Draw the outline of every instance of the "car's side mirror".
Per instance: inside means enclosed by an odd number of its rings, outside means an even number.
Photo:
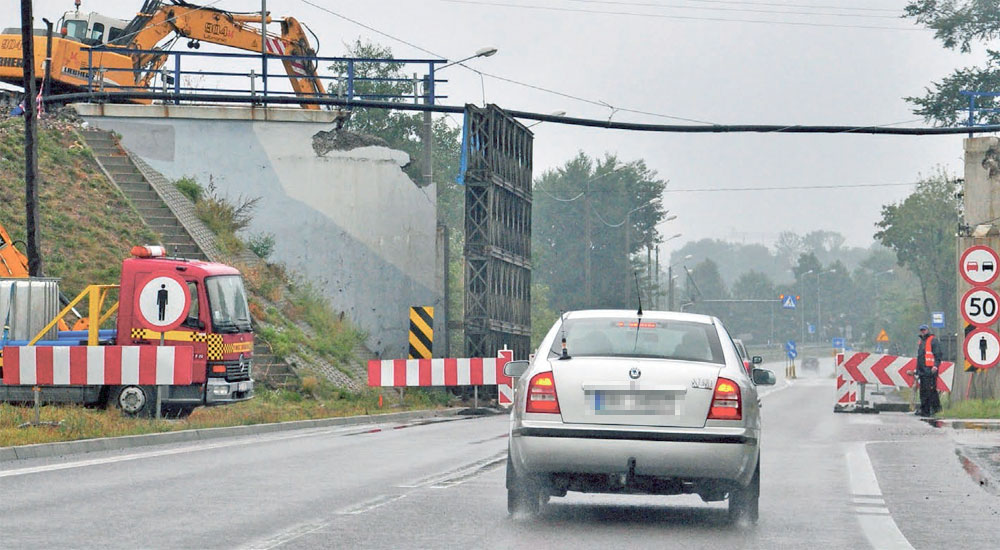
[[[761,356],[753,356],[752,359],[751,363],[755,365],[762,364],[763,360]]]
[[[776,384],[776,378],[773,372],[766,369],[754,368],[752,372],[752,378],[755,384],[760,385],[772,385]]]
[[[509,361],[504,366],[503,372],[505,376],[516,378],[520,377],[527,371],[530,366],[530,362],[525,360],[520,360],[518,361]]]

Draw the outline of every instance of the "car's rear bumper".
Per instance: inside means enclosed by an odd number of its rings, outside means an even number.
[[[643,431],[606,428],[520,426],[511,432],[511,459],[517,472],[534,474],[563,473],[614,474],[627,473],[631,459],[635,460],[634,474],[679,479],[701,479],[730,480],[744,483],[749,480],[756,465],[759,445],[756,432],[744,429],[723,429],[715,431]]]

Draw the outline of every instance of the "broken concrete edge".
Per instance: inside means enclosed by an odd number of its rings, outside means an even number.
[[[336,426],[344,426],[379,423],[437,417],[456,416],[463,408],[450,408],[367,415],[303,420],[275,423],[194,429],[128,436],[89,439],[6,447],[0,447],[0,462],[116,450],[157,445],[253,435],[283,431]]]
[[[981,467],[963,445],[956,445],[955,452],[964,470],[969,474],[973,481],[986,491],[996,496],[1000,496],[1000,483],[989,473],[988,469]]]

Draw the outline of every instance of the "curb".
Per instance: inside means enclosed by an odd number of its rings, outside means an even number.
[[[283,431],[334,426],[346,426],[438,417],[455,416],[462,408],[415,411],[369,415],[304,420],[264,424],[184,430],[170,432],[47,443],[7,447],[0,447],[0,463],[11,461],[104,451],[111,451],[164,444],[209,440],[230,437],[253,435]]]

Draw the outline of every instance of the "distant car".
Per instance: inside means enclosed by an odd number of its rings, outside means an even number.
[[[751,359],[744,344],[741,339],[733,339],[733,342],[737,349],[740,355],[743,365],[749,375],[752,370],[752,366]]]
[[[533,360],[507,362],[504,373],[517,378],[511,419],[506,481],[509,513],[535,513],[553,496],[564,496],[569,492],[673,495],[697,493],[705,502],[727,500],[730,518],[757,521],[760,489],[760,454],[761,420],[756,386],[776,383],[773,372],[755,368],[749,376],[735,345],[719,319],[703,315],[660,311],[591,310],[568,312],[552,326]]]
[[[802,367],[804,370],[817,371],[819,368],[819,362],[818,358],[812,357],[807,357],[802,360]]]

